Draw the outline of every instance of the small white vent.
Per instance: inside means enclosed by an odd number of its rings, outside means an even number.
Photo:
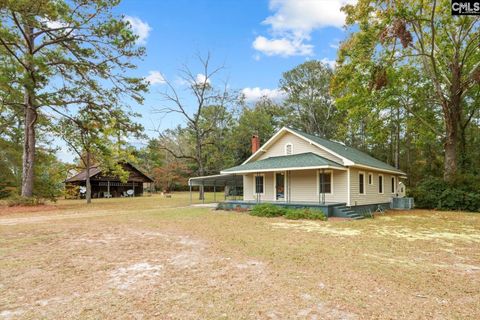
[[[293,146],[290,142],[289,144],[286,144],[285,147],[285,154],[288,155],[292,155],[293,153]]]

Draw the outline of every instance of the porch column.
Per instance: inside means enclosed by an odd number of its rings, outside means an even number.
[[[237,185],[236,174],[234,174],[234,201],[238,200],[236,198],[237,189]]]
[[[190,201],[190,205],[192,205],[192,186],[190,182],[189,183],[189,191]]]
[[[286,172],[287,191],[287,203],[290,203],[291,201],[291,172],[292,171],[288,170]]]
[[[205,202],[205,193],[204,182],[202,179],[202,192],[203,190],[202,204],[206,203]]]
[[[111,181],[107,180],[107,192],[109,195],[110,197],[110,182]]]
[[[256,187],[257,189],[257,185],[256,181],[257,183],[258,171],[255,175],[254,180],[255,184],[254,185],[255,191],[254,189],[256,196],[256,202],[259,203],[260,201],[260,195],[261,194],[257,193]],[[262,187],[265,188],[265,181],[263,181],[264,186]],[[264,190],[263,190],[264,192],[266,191]]]
[[[214,179],[214,187],[213,185],[214,189],[213,188],[214,191],[214,202],[216,202],[216,182]]]
[[[324,181],[325,176],[324,175],[325,171],[323,168],[321,171],[320,188],[321,201],[324,205],[325,201],[325,184],[324,186],[325,180]]]

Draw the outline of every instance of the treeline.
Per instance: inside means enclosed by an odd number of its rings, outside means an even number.
[[[137,45],[138,37],[132,31],[131,25],[120,15],[113,13],[120,1],[101,1],[97,0],[79,1],[52,1],[5,0],[0,3],[0,196],[9,196],[21,195],[22,199],[45,198],[55,199],[62,191],[62,183],[68,173],[68,167],[57,160],[52,145],[61,138],[69,149],[64,151],[76,154],[81,165],[88,168],[94,156],[98,165],[118,171],[117,160],[129,157],[127,137],[142,135],[142,129],[135,121],[136,114],[132,113],[128,107],[130,101],[141,103],[148,84],[141,78],[128,76],[129,71],[136,68],[135,60],[144,56],[145,48]]]

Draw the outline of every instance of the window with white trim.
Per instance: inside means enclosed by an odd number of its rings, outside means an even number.
[[[359,194],[365,194],[365,174],[363,173],[359,173]]]
[[[256,176],[255,177],[255,194],[263,194],[264,192],[264,176],[262,175],[258,175]]]
[[[332,193],[332,172],[330,171],[328,172],[319,172],[318,176],[319,178],[319,191],[321,194],[326,193],[324,194],[328,194]]]
[[[373,175],[372,173],[368,173],[368,183],[369,185],[373,185]]]
[[[293,153],[293,145],[291,143],[287,143],[285,146],[285,154],[288,155],[292,155]]]
[[[396,177],[392,176],[391,181],[391,192],[392,194],[395,193],[395,178]]]
[[[383,175],[379,175],[378,180],[378,192],[381,194],[383,194]]]

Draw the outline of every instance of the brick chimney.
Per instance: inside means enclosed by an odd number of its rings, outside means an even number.
[[[252,148],[252,154],[256,152],[260,147],[260,140],[258,135],[253,135],[252,138],[251,142]]]

